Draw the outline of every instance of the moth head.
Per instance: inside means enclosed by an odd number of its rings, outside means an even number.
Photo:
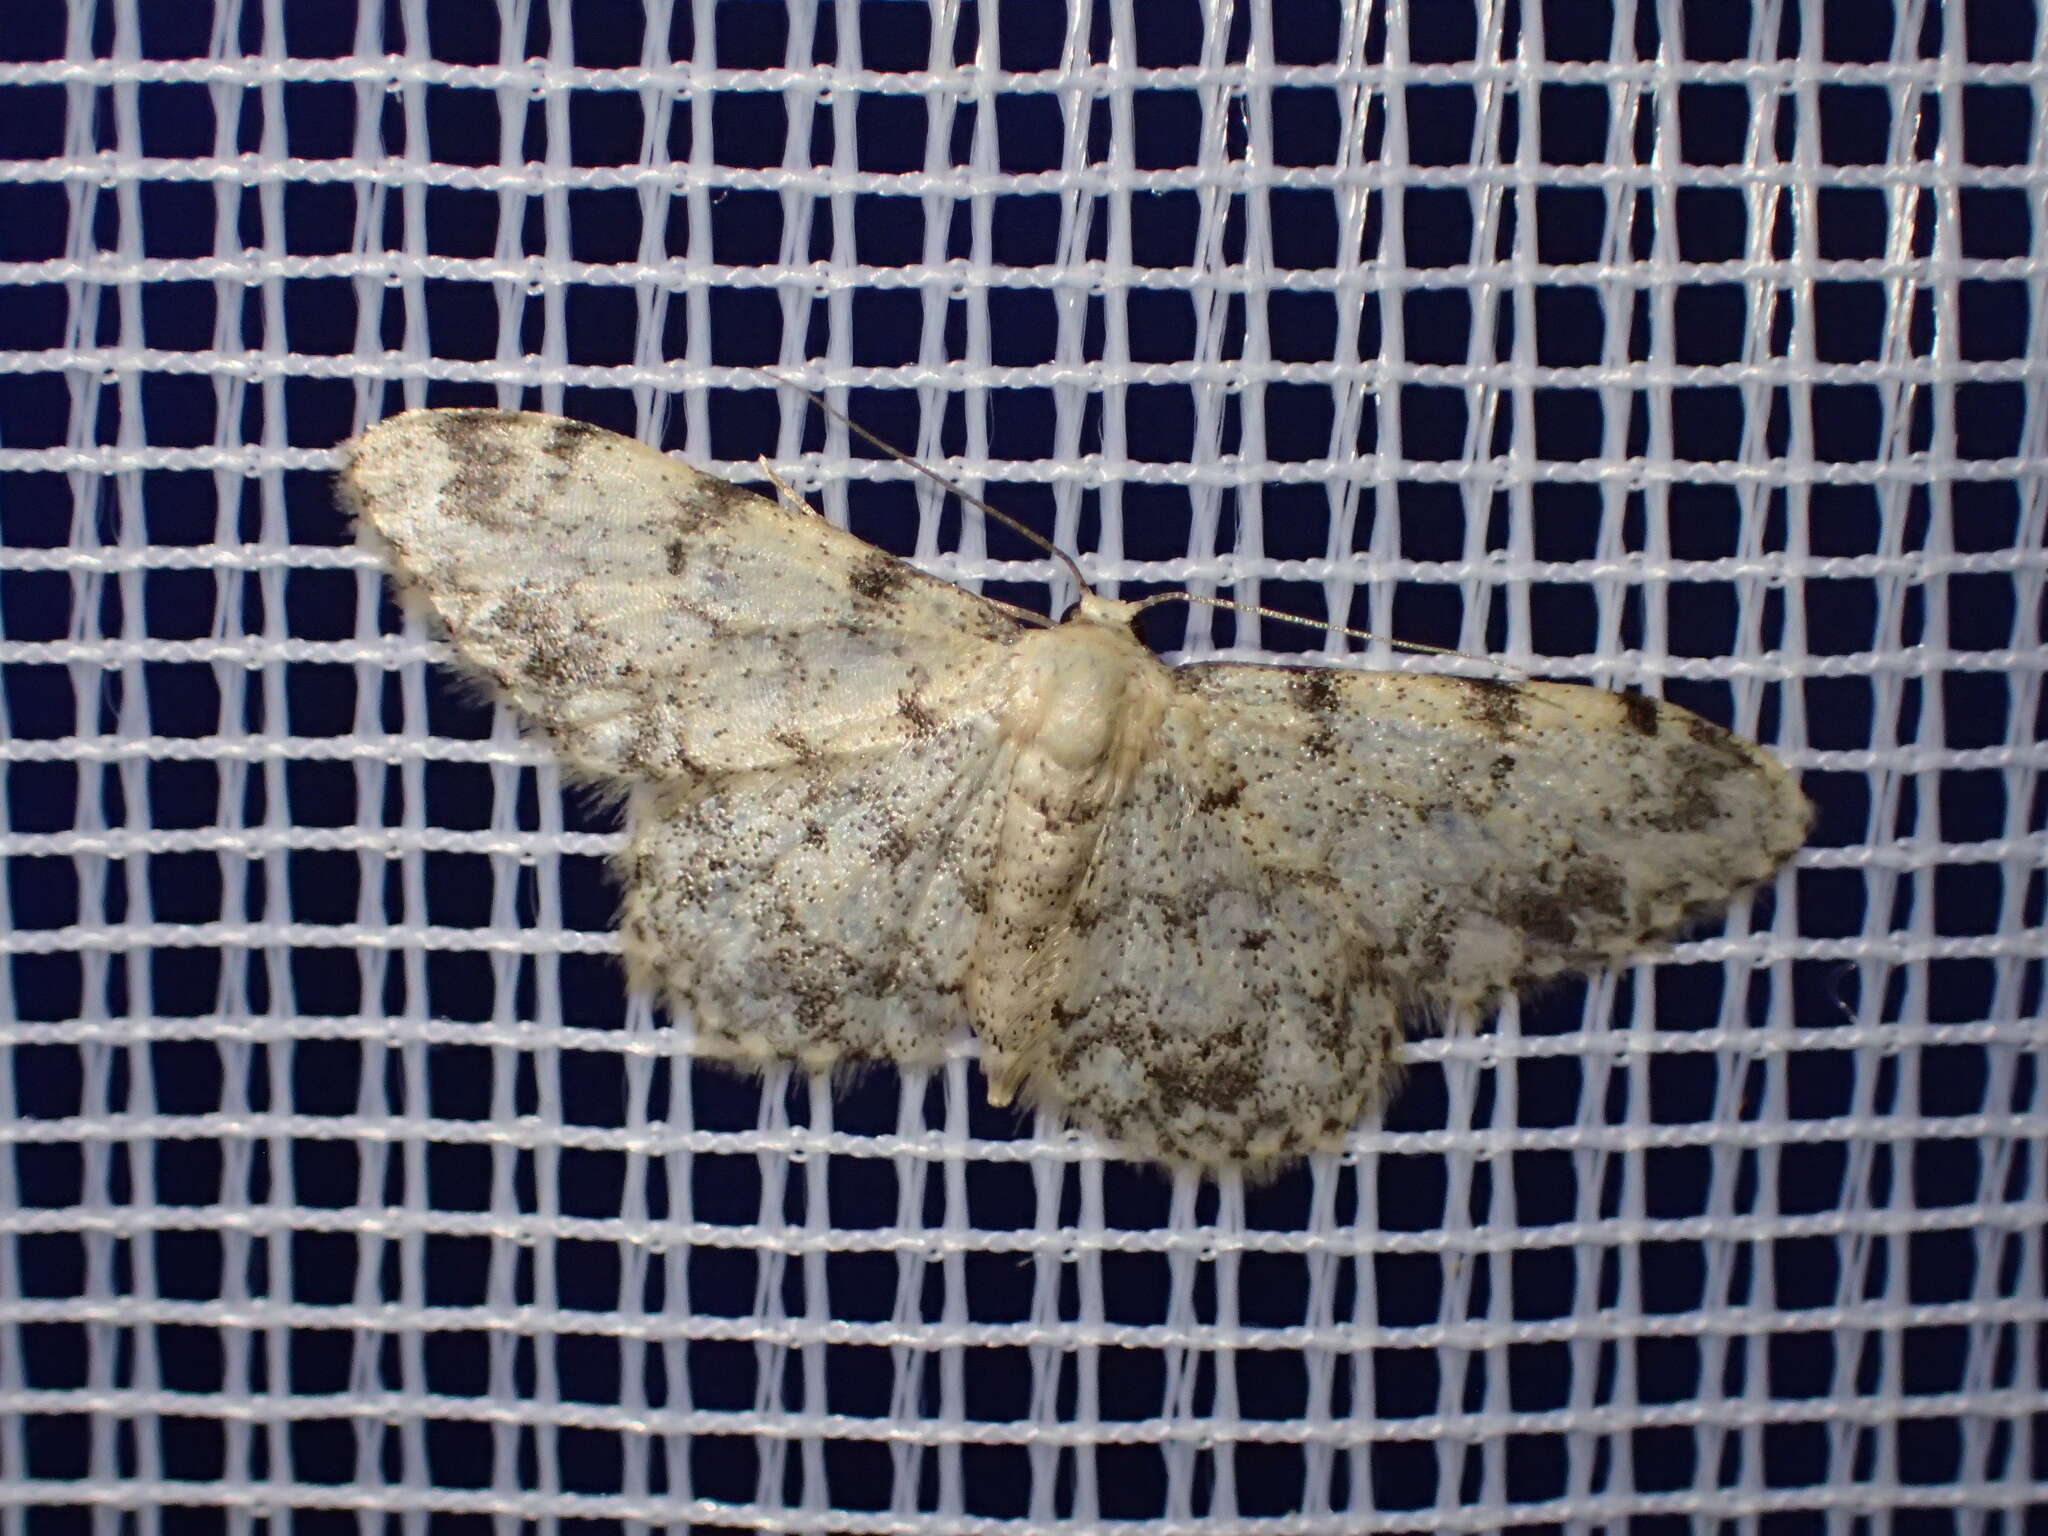
[[[1096,625],[1135,635],[1137,618],[1143,610],[1143,604],[1102,597],[1090,590],[1083,589],[1079,601],[1063,616],[1062,623],[1079,623]]]

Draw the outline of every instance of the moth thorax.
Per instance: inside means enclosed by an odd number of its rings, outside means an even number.
[[[1007,712],[1006,727],[1012,736],[1061,769],[1080,775],[1101,767],[1121,779],[1128,775],[1163,715],[1168,693],[1164,668],[1128,631],[1086,622],[1035,632],[1022,643],[1019,684]]]

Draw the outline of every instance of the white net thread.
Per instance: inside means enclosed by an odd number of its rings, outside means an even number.
[[[75,0],[0,15],[0,921],[0,1531],[218,1529],[955,1532],[2018,1531],[2047,1506],[2042,763],[2048,57],[2036,7],[2008,3],[1089,3],[189,4]],[[330,498],[338,443],[403,404],[510,404],[580,415],[750,481],[763,453],[831,518],[946,575],[1044,606],[1054,567],[741,369],[801,376],[924,462],[1048,531],[1112,592],[1187,586],[1568,678],[1662,693],[1774,745],[1821,807],[1815,838],[1773,890],[1643,963],[1526,1001],[1478,1030],[1413,1041],[1404,1093],[1349,1149],[1264,1184],[1175,1182],[987,1103],[966,1042],[938,1074],[756,1084],[698,1065],[618,977],[606,859],[618,830],[400,621]],[[1154,634],[1174,654],[1362,648],[1331,633],[1193,607]],[[1440,667],[1374,641],[1376,665]]]

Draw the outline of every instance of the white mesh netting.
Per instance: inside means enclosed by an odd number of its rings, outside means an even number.
[[[6,774],[0,1052],[0,1530],[1009,1531],[1965,1530],[2014,1536],[2045,1503],[2042,631],[2048,64],[2028,0],[1179,2],[271,4],[45,0],[0,15],[0,758]],[[621,989],[603,860],[617,831],[400,623],[329,497],[337,443],[401,404],[521,403],[614,425],[716,468],[766,455],[832,517],[934,569],[1042,604],[1049,567],[732,365],[758,362],[834,386],[863,423],[1057,536],[1123,592],[1184,584],[1570,677],[1661,692],[1776,745],[1821,807],[1815,839],[1773,890],[1663,955],[1413,1048],[1408,1088],[1351,1148],[1258,1188],[1173,1182],[986,1104],[968,1046],[932,1080],[749,1083],[687,1062],[668,1023]],[[1175,608],[1154,639],[1168,651],[1323,647],[1323,633]]]

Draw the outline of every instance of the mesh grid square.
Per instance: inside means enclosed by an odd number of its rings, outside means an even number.
[[[262,4],[51,0],[0,21],[0,903],[0,1530],[1140,1532],[2019,1530],[2048,1507],[2043,1026],[2048,147],[2043,19],[2029,2],[1274,0]],[[1531,673],[1656,691],[1775,746],[1821,808],[1815,838],[1773,889],[1640,965],[1551,989],[1472,1031],[1414,1041],[1406,1090],[1348,1148],[1266,1183],[1175,1181],[987,1102],[967,1042],[938,1073],[751,1082],[699,1064],[618,976],[606,860],[619,831],[400,619],[331,499],[338,443],[407,404],[517,404],[596,420],[743,479],[763,455],[832,519],[942,574],[1043,607],[1053,567],[747,369],[801,376],[907,452],[1055,536],[1109,592],[1214,591],[1304,616],[1306,626],[1176,607],[1152,638],[1171,655],[1365,649],[1379,665],[1435,665],[1330,627],[1504,657]]]

